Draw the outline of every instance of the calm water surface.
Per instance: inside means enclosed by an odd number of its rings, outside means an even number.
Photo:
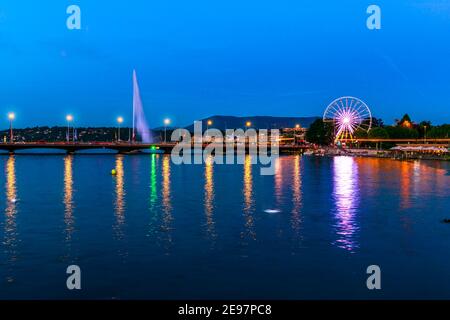
[[[159,155],[18,155],[14,156],[2,155],[0,159],[0,298],[165,298],[176,299],[199,298],[330,298],[450,298],[450,225],[441,223],[442,218],[450,218],[450,164],[443,162],[402,162],[390,160],[341,157],[329,158],[286,156],[278,158],[275,176],[260,176],[259,165],[253,165],[248,156],[243,165],[173,165],[169,156]],[[366,267],[372,264],[380,265],[382,273],[382,290],[374,292],[366,289]],[[82,291],[66,290],[66,267],[71,264],[80,265],[82,272]],[[109,175],[112,168],[117,168],[117,176]]]

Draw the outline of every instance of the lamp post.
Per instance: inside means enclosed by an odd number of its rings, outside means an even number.
[[[70,122],[73,121],[73,117],[72,115],[68,115],[66,116],[67,126],[67,134],[66,141],[69,142],[70,142]]]
[[[120,142],[120,132],[121,124],[122,124],[124,120],[123,117],[119,117],[117,118],[118,126],[118,142]]]
[[[14,119],[15,119],[15,114],[11,112],[8,114],[8,118],[10,123],[10,143],[13,143],[13,128],[12,124]]]
[[[251,127],[252,124],[249,120],[248,122],[247,120],[246,125],[247,128]]]
[[[297,135],[299,128],[300,130],[300,125],[298,124],[295,125],[294,138],[294,143],[296,146],[297,142]]]
[[[167,141],[167,127],[170,123],[170,119],[166,118],[165,120],[164,118],[164,143],[168,142]]]
[[[207,123],[207,128],[206,132],[208,132],[209,128],[209,126],[213,125],[212,124],[212,120],[208,120]],[[208,136],[206,135],[207,140],[208,138]]]
[[[424,129],[424,143],[426,143],[426,131],[427,127],[425,124]]]

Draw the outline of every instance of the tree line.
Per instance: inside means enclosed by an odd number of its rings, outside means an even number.
[[[382,119],[376,118],[372,118],[372,127],[368,132],[363,130],[357,130],[354,134],[355,139],[361,139],[365,138],[374,139],[395,139],[406,138],[418,139],[435,138],[448,138],[450,135],[450,124],[434,125],[429,121],[422,121],[418,123],[413,122],[408,114],[405,114],[400,120],[396,120],[394,125],[384,125]],[[312,123],[306,134],[306,140],[309,142],[321,145],[328,145],[333,143],[334,135],[333,123],[325,122],[321,119],[318,119]]]

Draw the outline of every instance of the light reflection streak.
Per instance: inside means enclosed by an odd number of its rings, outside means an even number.
[[[157,200],[157,182],[156,161],[156,154],[151,154],[151,160],[150,181],[150,206],[152,211],[154,210]]]
[[[73,155],[67,155],[64,159],[64,196],[63,203],[64,201],[65,211],[64,220],[66,227],[66,241],[70,241],[71,239],[74,228],[74,223],[73,212],[74,208],[73,197]]]
[[[411,166],[409,162],[403,161],[401,164],[400,170],[401,192],[401,205],[400,205],[402,209],[406,209],[411,207],[411,193],[410,195],[411,189]]]
[[[205,170],[204,177],[205,175],[204,196],[204,203],[206,219],[208,232],[211,237],[215,238],[214,223],[213,215],[214,207],[214,178],[213,174],[214,168],[213,164],[214,160],[212,156],[211,156],[206,159],[205,164]]]
[[[355,239],[355,235],[359,228],[357,224],[356,217],[359,200],[358,173],[358,169],[355,160],[351,157],[334,157],[333,162],[333,178],[334,186],[332,195],[335,206],[334,214],[336,222],[335,227],[338,238],[335,242],[335,245],[346,250],[353,252],[359,246]]]
[[[9,274],[6,278],[7,282],[12,282],[15,280],[12,275],[15,263],[18,257],[17,247],[18,241],[18,236],[16,219],[18,210],[17,209],[17,200],[18,202],[16,184],[15,159],[14,155],[10,155],[6,163],[6,197],[7,203],[5,213],[6,222],[5,223],[4,236],[5,238],[3,243],[7,257],[7,262]]]
[[[300,212],[302,204],[302,192],[301,169],[301,158],[298,154],[294,159],[293,175],[292,192],[292,199],[293,203],[292,212],[292,226],[295,231],[299,233],[301,222],[301,217]]]
[[[256,239],[256,234],[254,230],[254,219],[252,213],[254,208],[254,204],[252,168],[252,156],[246,154],[244,164],[244,186],[243,190],[244,200],[244,212],[246,233],[253,239]]]
[[[116,169],[115,182],[115,192],[116,198],[115,205],[116,225],[115,227],[116,235],[119,239],[123,238],[123,233],[122,228],[125,222],[125,218],[124,214],[126,202],[125,204],[124,174],[123,159],[123,155],[116,155],[115,171]]]
[[[158,225],[158,197],[157,188],[158,190],[157,181],[157,164],[159,157],[158,155],[154,153],[150,155],[150,183],[149,210],[151,215],[149,225],[149,231],[148,236],[150,236],[157,233],[156,229]]]
[[[167,245],[171,245],[172,239],[169,231],[171,230],[171,223],[173,219],[172,214],[171,189],[171,174],[170,159],[170,155],[164,155],[162,165],[162,199],[163,217],[162,230],[167,233]],[[169,249],[168,247],[165,249]]]
[[[284,158],[279,156],[276,160],[275,165],[275,174],[274,178],[275,190],[275,195],[277,207],[277,209],[281,208],[282,204],[283,192],[283,167],[282,162]]]

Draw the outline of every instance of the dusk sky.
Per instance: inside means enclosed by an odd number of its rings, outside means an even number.
[[[436,124],[450,121],[450,1],[444,0],[322,1],[318,0],[268,1],[245,0],[97,1],[30,1],[0,0],[0,113],[4,115],[0,128],[8,127],[6,113],[12,110],[17,114],[16,127],[40,125],[64,125],[67,112],[73,114],[77,125],[114,125],[118,115],[125,117],[125,125],[130,125],[132,106],[132,69],[136,69],[147,119],[151,127],[161,126],[165,117],[173,118],[173,125],[190,125],[194,120],[214,115],[252,116],[257,115],[290,116],[321,116],[328,103],[338,97],[346,95],[356,96],[368,104],[374,116],[383,118],[388,125],[408,111],[414,121],[429,120]],[[366,9],[371,3],[382,7],[381,30],[369,30],[366,26]],[[71,3],[81,7],[81,30],[68,30],[66,9]]]

